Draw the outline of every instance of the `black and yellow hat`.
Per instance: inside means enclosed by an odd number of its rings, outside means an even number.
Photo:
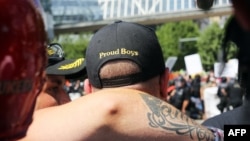
[[[63,50],[60,44],[56,43],[53,43],[49,45],[47,49],[48,57],[48,64],[46,70],[46,74],[49,75],[63,75],[67,78],[65,79],[73,79],[86,77],[86,73],[85,60],[84,58],[70,59],[65,59]]]
[[[155,33],[151,28],[138,24],[128,22],[118,21],[114,23],[106,26],[95,33],[90,42],[86,52],[86,66],[89,79],[92,85],[98,88],[123,86],[147,80],[164,72],[165,68],[165,62],[163,56],[162,50]],[[131,76],[125,76],[121,78],[109,79],[102,80],[99,75],[100,68],[108,61],[116,60],[120,60],[122,59],[127,59],[132,61],[136,63],[141,68],[141,72]]]

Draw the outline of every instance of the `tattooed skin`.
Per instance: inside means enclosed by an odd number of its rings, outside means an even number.
[[[140,94],[146,104],[150,110],[151,111],[147,113],[147,116],[149,120],[149,125],[154,128],[162,128],[162,129],[174,132],[179,135],[187,135],[192,139],[194,138],[193,135],[195,133],[199,141],[212,141],[214,137],[199,125],[187,116],[179,111],[175,109],[171,106],[166,104],[162,101],[161,100],[149,95],[145,94]],[[182,122],[176,122],[176,120],[171,120],[174,119],[180,119],[180,121],[185,121],[184,123]]]

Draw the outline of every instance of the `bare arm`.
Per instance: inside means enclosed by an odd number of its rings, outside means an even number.
[[[141,94],[142,97],[147,105],[150,109],[148,113],[149,126],[153,128],[160,128],[166,131],[167,132],[173,132],[177,135],[182,135],[187,136],[186,140],[197,140],[201,141],[202,140],[206,141],[210,140],[214,140],[214,135],[209,131],[205,128],[196,123],[196,122],[182,113],[174,107],[170,105],[169,104],[155,98],[145,94]]]
[[[181,112],[185,114],[186,112],[186,108],[188,107],[189,101],[190,100],[185,99],[183,102],[181,111],[183,111]]]
[[[154,140],[161,141],[171,140],[182,141],[192,141],[196,140],[203,141],[210,141],[214,140],[214,134],[183,114],[178,110],[169,104],[165,102],[147,94],[143,94],[142,92],[128,89],[117,89],[115,90],[103,90],[94,94],[88,95],[61,106],[53,107],[37,111],[34,117],[34,121],[28,131],[27,137],[22,140],[39,141],[55,140],[66,141],[70,140],[72,141],[76,140],[89,141],[114,140],[125,141],[150,141]]]

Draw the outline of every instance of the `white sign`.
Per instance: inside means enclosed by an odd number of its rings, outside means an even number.
[[[165,63],[165,68],[166,66],[169,70],[170,71],[171,71],[173,67],[177,60],[177,57],[173,56],[172,57],[168,57],[168,58]]]
[[[223,64],[218,62],[214,63],[214,67],[215,77],[230,77],[234,78],[237,77],[238,71],[238,59],[230,59],[225,65],[223,71],[222,69],[222,73],[221,70],[221,66]],[[221,74],[219,73],[221,72]]]
[[[200,56],[199,54],[194,54],[192,55],[188,55],[184,57],[186,68],[186,70],[189,75],[193,75],[198,74],[203,72],[203,69],[201,61]]]

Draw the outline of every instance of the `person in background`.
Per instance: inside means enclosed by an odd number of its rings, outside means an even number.
[[[189,113],[185,110],[187,110],[188,103],[189,105],[190,95],[190,89],[187,85],[187,83],[185,79],[181,75],[179,76],[175,79],[175,88],[171,93],[169,101],[170,104],[174,106],[178,109],[182,111],[185,114]]]
[[[220,103],[217,106],[217,108],[221,111],[219,112],[223,113],[225,109],[226,110],[228,111],[229,110],[228,103],[228,81],[227,77],[222,77],[220,83],[218,84],[218,88],[217,95],[220,99]]]
[[[204,111],[204,104],[202,92],[202,87],[201,80],[202,82],[201,78],[202,79],[200,74],[196,74],[194,77],[193,81],[191,83],[191,89],[190,102],[189,106],[190,116],[191,117],[195,119],[203,119]]]
[[[174,78],[173,80],[169,80],[168,83],[167,90],[166,88],[167,94],[166,98],[165,98],[167,102],[170,102],[171,97],[171,93],[175,90],[175,85]]]
[[[45,83],[42,90],[37,99],[36,106],[35,110],[36,109],[37,110],[53,106],[55,106],[67,103],[71,101],[69,96],[64,89],[64,87],[65,77],[60,75],[46,75]]]
[[[47,46],[48,60],[48,64],[46,68],[46,80],[42,91],[39,95],[37,99],[36,108],[36,110],[53,106],[60,105],[67,103],[71,101],[71,99],[68,93],[66,92],[65,87],[66,79],[76,79],[80,78],[86,74],[85,63],[84,65],[84,60],[83,58],[73,59],[65,59],[64,55],[64,51],[59,43],[50,43],[48,47]]]
[[[198,124],[183,113],[161,99],[165,99],[166,95],[166,87],[168,83],[168,71],[165,67],[162,51],[154,31],[150,28],[139,24],[120,21],[114,23],[106,26],[95,33],[90,42],[86,52],[86,60],[87,78],[84,83],[85,92],[88,94],[69,103],[39,110],[35,112],[34,121],[30,127],[26,137],[21,140],[33,140],[37,141],[56,140],[64,141],[73,140],[79,140],[98,141],[102,140],[143,141],[149,141],[156,140],[161,141],[172,140],[195,141],[193,140],[205,141],[218,140],[223,138],[223,132],[218,132],[212,128],[207,128]]]
[[[228,90],[228,106],[230,110],[238,107],[242,105],[243,103],[244,94],[244,90],[240,87],[240,85],[238,81],[231,78],[229,83]]]
[[[81,80],[79,79],[77,80],[76,80],[73,82],[71,88],[70,86],[70,91],[68,92],[71,97],[72,100],[74,100],[82,96],[84,96],[84,87],[83,89],[84,85],[83,87],[84,81],[85,80]]]
[[[238,49],[238,53],[237,56],[239,64],[239,70],[238,74],[239,74],[238,80],[240,83],[241,88],[244,90],[244,98],[243,105],[240,106],[232,110],[223,113],[214,117],[208,119],[203,122],[202,124],[208,126],[213,126],[222,129],[224,129],[224,125],[250,125],[250,119],[249,121],[250,111],[250,69],[249,71],[250,65],[250,56],[249,58],[250,50],[249,46],[250,44],[250,16],[249,18],[250,11],[249,7],[250,5],[250,1],[246,0],[232,0],[233,7],[234,9],[234,13],[233,17],[230,21],[226,27],[225,33],[225,37],[223,41],[225,45],[226,45],[227,42],[231,41],[235,43]],[[226,58],[226,54],[224,52],[224,58]],[[223,46],[225,50],[227,46]]]
[[[219,105],[220,100],[218,96],[217,97],[218,87],[215,79],[213,80],[211,80],[204,89],[203,91],[204,101],[204,119],[206,119],[217,115],[221,113],[219,109],[217,107],[218,103]]]
[[[45,75],[44,72],[47,60],[46,49],[47,37],[42,17],[40,12],[32,0],[1,0],[0,3],[1,6],[0,11],[0,62],[0,141],[16,140],[25,136],[28,128],[33,120],[32,116],[33,114],[37,96],[42,89]]]

